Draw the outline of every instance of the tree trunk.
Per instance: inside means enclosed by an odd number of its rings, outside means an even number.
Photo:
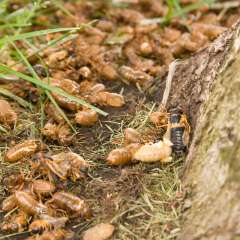
[[[183,174],[183,183],[184,187],[187,192],[187,197],[184,205],[183,224],[182,232],[179,238],[183,240],[202,239],[214,239],[235,240],[240,239],[240,110],[239,106],[240,100],[240,21],[232,29],[226,32],[215,41],[212,45],[193,56],[179,65],[172,85],[171,96],[169,100],[169,108],[180,103],[186,109],[190,117],[193,128],[193,139],[189,151],[185,165],[185,170]]]

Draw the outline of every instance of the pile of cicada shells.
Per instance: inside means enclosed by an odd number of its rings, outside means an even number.
[[[144,143],[143,137],[141,135],[138,131],[132,128],[126,128],[124,132],[124,146],[120,148],[115,149],[110,152],[106,160],[109,165],[121,165],[129,163],[138,161],[145,162],[155,162],[160,161],[163,163],[171,161],[172,157],[171,158],[172,150],[172,145],[171,141],[167,138],[163,138],[163,141],[159,141],[154,143],[150,142]]]
[[[26,140],[8,149],[4,156],[4,160],[11,164],[25,160],[29,161],[31,170],[27,177],[23,173],[9,176],[6,176],[3,180],[3,184],[9,196],[2,201],[2,211],[6,213],[3,221],[0,226],[1,232],[21,232],[27,229],[30,233],[35,234],[28,239],[65,239],[73,237],[73,233],[64,229],[65,224],[71,219],[76,218],[88,219],[91,215],[91,211],[86,201],[71,193],[63,191],[56,186],[54,182],[69,180],[75,181],[85,176],[83,172],[90,166],[79,154],[71,152],[63,152],[53,155],[49,155],[44,152],[44,146],[39,140]]]
[[[83,178],[90,164],[79,155],[73,152],[63,152],[52,155],[48,154],[44,145],[38,140],[33,139],[26,140],[11,147],[4,153],[4,160],[11,164],[26,160],[30,163],[30,172],[26,177],[23,173],[4,177],[3,184],[9,196],[2,201],[2,211],[6,213],[3,221],[0,226],[1,231],[6,232],[21,232],[27,229],[31,234],[35,234],[28,239],[61,239],[62,236],[65,239],[73,237],[73,233],[63,228],[70,219],[77,218],[87,219],[91,217],[91,211],[86,201],[71,193],[63,191],[62,189],[55,185],[55,182],[69,180],[74,182]],[[141,135],[135,130],[128,127],[125,131],[125,147],[115,149],[109,153],[106,160],[109,165],[120,165],[135,161],[151,162],[156,161],[167,162],[171,160],[171,142],[165,139],[156,143],[145,143],[141,142]]]
[[[78,32],[74,38],[55,47],[48,47],[39,53],[48,68],[43,67],[35,56],[28,59],[41,80],[53,87],[58,87],[66,93],[100,108],[110,107],[120,109],[128,102],[128,97],[123,90],[125,86],[134,85],[132,93],[143,92],[155,84],[156,79],[164,77],[171,62],[187,54],[195,52],[204,47],[222,33],[232,24],[233,20],[223,25],[220,14],[203,9],[197,10],[185,20],[176,19],[167,27],[161,29],[157,23],[146,24],[147,18],[164,17],[167,12],[167,7],[161,1],[153,0],[147,1],[129,1],[130,8],[119,8],[106,5],[108,1],[80,1],[72,3],[66,2],[63,7],[73,16],[57,11],[54,15],[54,25],[65,27],[88,23],[95,18],[93,13],[99,12],[104,13],[104,18],[100,18],[96,23],[83,28]],[[30,175],[18,174],[5,177],[3,181],[8,197],[3,200],[2,209],[5,213],[4,221],[0,225],[1,232],[19,232],[27,230],[33,235],[28,239],[65,239],[73,237],[73,233],[64,228],[68,221],[76,217],[86,219],[91,217],[91,210],[86,200],[61,189],[55,183],[59,181],[76,181],[82,179],[90,165],[81,156],[73,152],[63,152],[55,154],[49,154],[40,140],[30,139],[21,142],[10,148],[5,152],[4,159],[7,163],[14,164],[22,160],[30,162]],[[179,148],[183,146],[182,133],[177,129],[183,126],[185,130],[188,124],[177,123],[171,137],[164,136],[162,140],[154,141],[145,141],[139,132],[134,129],[128,128],[124,130],[124,145],[113,150],[106,156],[106,163],[115,166],[138,162],[155,162],[159,161],[163,163],[171,161],[174,139]],[[70,145],[73,141],[74,137],[71,129],[55,106],[46,100],[44,107],[47,121],[41,131],[42,135],[49,141],[56,141],[62,145]],[[71,123],[84,127],[93,127],[100,119],[99,113],[86,104],[83,106],[55,92],[50,92],[51,96],[70,119]],[[9,88],[14,94],[34,103],[38,102],[41,92],[35,86],[18,78]],[[9,130],[18,124],[18,115],[7,101],[0,99],[0,123]],[[161,127],[171,124],[162,111],[158,111],[149,116],[152,122]],[[25,65],[2,59],[5,64],[20,72],[29,73]],[[59,33],[46,35],[47,42],[54,40],[62,35]],[[35,22],[49,22],[52,18],[40,15]],[[181,0],[182,4],[188,4],[189,0]],[[32,50],[27,50],[28,57],[32,55]],[[41,40],[35,47],[41,49]],[[116,83],[116,89],[110,86]]]
[[[121,107],[125,104],[124,97],[120,94],[107,91],[104,85],[100,83],[95,84],[89,81],[85,81],[80,84],[72,80],[68,79],[50,79],[50,85],[61,88],[68,93],[85,101],[92,104],[96,104],[100,106]],[[62,144],[69,144],[72,140],[72,136],[70,127],[66,124],[63,118],[52,104],[48,104],[45,108],[46,113],[48,117],[48,121],[42,130],[42,134],[46,137],[52,140],[56,140]],[[73,120],[76,124],[81,126],[90,127],[97,123],[99,118],[99,114],[95,111],[87,107],[81,106],[75,102],[71,101],[67,98],[60,95],[56,93],[52,93],[52,95],[60,107],[68,111],[74,112],[74,116]]]

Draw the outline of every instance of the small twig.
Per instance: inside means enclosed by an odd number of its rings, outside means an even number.
[[[0,240],[4,240],[5,239],[6,240],[8,238],[17,237],[15,236],[22,235],[27,233],[31,233],[31,231],[23,231],[25,232],[20,232],[7,235],[5,235],[0,237]]]
[[[164,107],[165,109],[167,102],[168,98],[170,93],[172,80],[176,69],[176,67],[178,64],[178,60],[176,59],[175,61],[171,62],[169,66],[169,70],[168,75],[166,80],[166,84],[163,96],[161,103],[161,107]]]
[[[228,2],[215,3],[209,7],[210,9],[214,10],[227,9],[234,8],[238,8],[240,6],[240,2],[238,1],[226,1]]]
[[[19,208],[17,207],[15,207],[15,208],[8,212],[4,217],[5,218],[7,218],[9,216]]]

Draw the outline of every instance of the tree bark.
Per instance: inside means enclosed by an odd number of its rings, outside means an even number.
[[[169,107],[181,104],[186,110],[191,119],[193,130],[192,141],[186,161],[183,176],[183,184],[187,194],[184,206],[182,233],[178,238],[183,240],[212,239],[235,240],[240,239],[240,123],[240,110],[239,106],[240,100],[240,21],[233,28],[222,35],[206,49],[201,51],[187,60],[183,62],[178,66],[175,77],[172,84],[171,96],[169,100]]]

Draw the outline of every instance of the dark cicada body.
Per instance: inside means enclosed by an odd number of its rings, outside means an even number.
[[[170,131],[170,139],[173,145],[172,148],[176,155],[182,155],[186,152],[188,144],[189,138],[190,127],[187,121],[186,115],[182,113],[182,112],[180,109],[176,108],[170,111],[169,123]]]

